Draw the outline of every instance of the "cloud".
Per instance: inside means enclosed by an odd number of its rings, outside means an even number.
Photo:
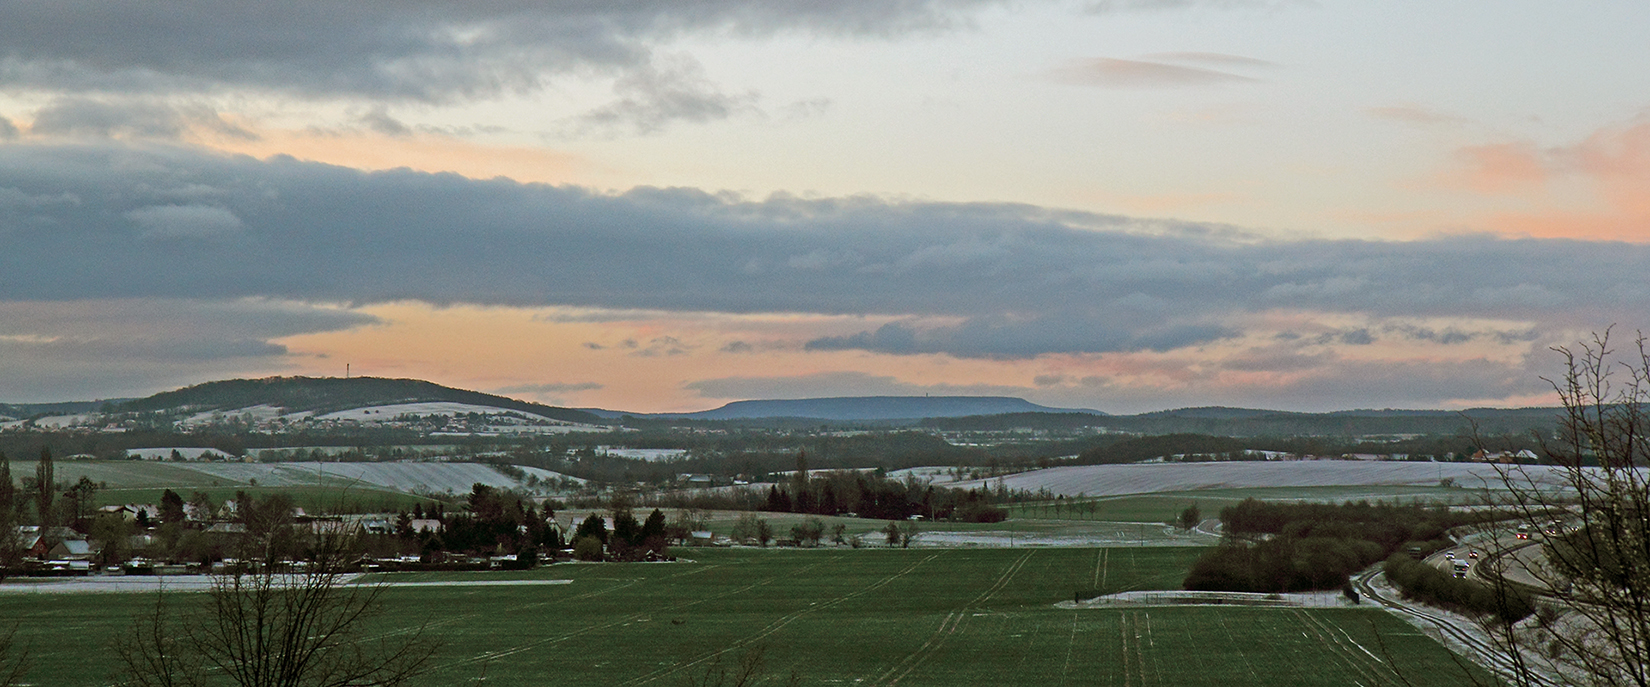
[[[1170,11],[1196,9],[1274,9],[1298,4],[1302,4],[1301,0],[1092,0],[1086,5],[1089,12],[1099,14],[1119,12],[1156,11]]]
[[[757,93],[731,94],[723,93],[703,75],[703,68],[691,59],[679,58],[666,65],[648,65],[637,69],[617,80],[613,88],[619,99],[576,117],[573,123],[575,133],[632,133],[643,135],[658,133],[675,121],[698,123],[725,119],[740,111],[755,111]]]
[[[1072,85],[1114,88],[1169,88],[1203,86],[1257,81],[1250,77],[1210,69],[1139,60],[1108,58],[1089,58],[1072,61],[1047,73],[1048,78],[1057,82]]]
[[[698,393],[701,397],[715,399],[779,399],[932,394],[937,395],[997,395],[1018,396],[1032,390],[1028,387],[1008,385],[986,385],[917,384],[901,381],[894,377],[874,375],[852,371],[833,371],[806,375],[730,377],[700,380],[685,384],[684,388]]]
[[[925,354],[945,354],[959,357],[1004,359],[1031,358],[1050,353],[1099,353],[1144,350],[1163,351],[1203,344],[1234,336],[1234,330],[1215,325],[1178,325],[1155,322],[1137,322],[1134,328],[1118,322],[1103,322],[1081,313],[1064,312],[1030,321],[1019,321],[998,316],[971,317],[961,325],[942,327],[920,327],[898,322],[850,335],[821,337],[807,342],[806,349],[818,351],[859,350],[900,355]]]
[[[67,97],[56,99],[36,112],[29,132],[36,135],[76,137],[178,139],[192,129],[200,129],[244,140],[256,140],[256,135],[223,119],[218,113],[203,105],[172,104],[149,99],[89,98]]]
[[[1378,338],[1386,321],[1426,321],[1442,331],[1453,321],[1499,321],[1507,331],[1565,332],[1639,320],[1650,310],[1650,246],[1641,243],[1451,236],[1405,242],[1264,239],[1221,226],[1053,210],[1023,205],[776,196],[758,200],[681,188],[638,188],[622,193],[397,170],[372,173],[292,160],[213,156],[191,150],[111,144],[73,146],[13,143],[0,159],[0,301],[162,298],[366,304],[401,300],[658,313],[804,313],[876,317],[878,325],[812,336],[812,349],[1010,359],[1062,353],[1174,350],[1217,343],[1256,329],[1255,318],[1275,311],[1362,322]],[[644,342],[598,342],[622,351],[658,355],[692,351],[696,342],[655,337]],[[160,241],[156,231],[217,240]]]
[[[1255,58],[1221,53],[1199,52],[1164,52],[1144,55],[1141,57],[1160,62],[1171,62],[1214,65],[1228,67],[1242,67],[1259,68],[1276,67],[1275,63]]]
[[[1459,148],[1450,167],[1431,181],[1438,186],[1482,195],[1507,197],[1514,205],[1490,212],[1470,222],[1475,226],[1538,237],[1588,237],[1634,241],[1645,241],[1645,227],[1650,225],[1650,195],[1643,192],[1650,184],[1650,117],[1641,117],[1603,127],[1579,141],[1565,145],[1543,146],[1528,140],[1499,141]],[[1593,195],[1599,202],[1577,206],[1577,192]]]
[[[348,329],[378,323],[375,317],[338,308],[259,299],[209,300],[136,299],[66,301],[0,301],[0,376],[5,382],[0,401],[30,401],[135,395],[231,375],[281,371],[289,362],[291,351],[279,338]]]
[[[6,117],[0,116],[0,141],[11,140],[19,137],[20,131],[12,121]]]
[[[229,237],[239,232],[243,227],[241,220],[232,212],[223,208],[201,205],[159,205],[140,208],[123,213],[125,217],[144,229],[140,237],[151,239],[216,239]]]
[[[684,342],[675,337],[669,336],[654,337],[644,346],[640,346],[633,340],[625,341],[625,347],[633,350],[629,355],[642,357],[678,356],[685,355],[698,346]]]
[[[370,130],[386,136],[397,137],[403,137],[411,135],[413,131],[411,127],[391,116],[385,107],[381,105],[373,108],[359,118],[360,122]]]
[[[1395,105],[1390,106],[1366,108],[1365,112],[1375,118],[1409,124],[1426,125],[1437,125],[1456,124],[1464,122],[1463,118],[1416,105]]]
[[[1462,165],[1456,181],[1477,192],[1489,194],[1504,194],[1526,191],[1544,184],[1550,176],[1545,156],[1532,145],[1524,143],[1502,143],[1462,147],[1455,153]]]
[[[994,0],[845,0],[838,2],[716,0],[688,3],[660,0],[614,3],[547,3],[525,0],[448,3],[411,2],[365,3],[340,0],[302,0],[279,13],[254,0],[184,0],[157,6],[67,0],[10,6],[0,34],[0,79],[10,87],[86,93],[203,93],[247,89],[320,97],[349,97],[436,102],[474,99],[535,90],[557,75],[640,68],[651,62],[650,46],[695,33],[757,37],[793,32],[831,36],[885,36],[944,29],[964,22],[967,12]]]

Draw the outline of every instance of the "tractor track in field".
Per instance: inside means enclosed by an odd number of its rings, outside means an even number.
[[[623,583],[562,598],[555,598],[518,606],[513,610],[525,610],[553,604],[562,604],[573,601],[578,601],[608,594],[634,585],[647,580],[649,578],[625,578]],[[426,623],[420,628],[424,631],[437,628],[476,618],[483,614],[477,612],[448,615],[440,620]],[[659,578],[659,580],[669,580],[702,573],[717,568],[722,567],[727,564],[717,564],[700,568],[696,568]],[[383,634],[380,638],[406,633],[411,630],[405,629]]]
[[[873,584],[823,603],[816,603],[780,617],[758,631],[731,643],[722,649],[704,654],[692,660],[657,669],[647,674],[620,683],[629,686],[646,684],[721,656],[735,650],[752,644],[774,634],[803,616],[838,605],[846,601],[879,589],[910,573],[941,555],[936,552]],[[831,560],[840,560],[840,556]]]
[[[484,663],[522,653],[529,650],[566,641],[595,631],[622,626],[645,620],[653,616],[740,594],[779,580],[779,576],[762,579],[739,588],[687,601],[683,601],[660,610],[631,614],[608,622],[589,625],[573,631],[500,650],[488,652],[443,664],[439,669],[445,669],[478,663]],[[619,585],[563,599],[551,600],[520,606],[518,610],[590,598],[628,587],[646,580],[638,578]],[[663,581],[700,573],[722,566],[714,565],[657,579]],[[831,561],[822,561],[803,568],[810,569]]]
[[[1061,686],[1066,685],[1068,681],[1070,673],[1072,660],[1075,650],[1078,622],[1078,614],[1072,613],[1072,621],[1070,635],[1068,639],[1068,646],[1061,674]]]
[[[1225,631],[1228,641],[1232,643],[1234,649],[1254,683],[1260,684],[1259,674],[1248,654],[1244,652],[1240,643],[1236,641],[1236,635],[1228,622],[1225,614],[1217,614],[1221,627]]]
[[[949,613],[940,626],[923,645],[869,683],[874,686],[891,686],[897,684],[925,662],[932,655],[939,650],[950,637],[955,634],[972,609],[987,602],[1006,587],[1035,553],[1035,549],[1028,551],[1005,569],[990,587],[962,606]]]
[[[1123,615],[1120,626],[1123,648],[1124,680],[1125,687],[1144,687],[1155,682],[1161,685],[1161,678],[1153,666],[1148,665],[1145,648],[1142,641],[1149,632],[1149,624],[1144,631],[1141,626],[1142,611],[1133,611]]]
[[[1345,634],[1343,630],[1305,611],[1295,610],[1293,614],[1298,620],[1300,626],[1311,632],[1310,638],[1315,638],[1333,654],[1339,656],[1345,664],[1361,678],[1369,681],[1355,683],[1364,687],[1374,687],[1394,682],[1391,678],[1385,677],[1384,673],[1388,673],[1401,680],[1401,676],[1365,648],[1347,636],[1344,642],[1340,636]],[[1357,655],[1359,650],[1368,658]]]

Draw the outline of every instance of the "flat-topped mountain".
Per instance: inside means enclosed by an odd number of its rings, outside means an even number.
[[[1103,415],[1097,411],[1050,408],[1012,397],[962,396],[869,396],[805,399],[736,401],[715,409],[690,413],[649,414],[635,416],[664,419],[733,420],[769,418],[793,418],[838,421],[875,421],[998,415],[1020,413],[1083,413]],[[612,411],[592,411],[605,416],[616,417],[622,414]]]

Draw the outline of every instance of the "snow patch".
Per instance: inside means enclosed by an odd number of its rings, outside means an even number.
[[[280,418],[296,420],[308,417],[313,414],[309,411],[290,414],[286,414],[283,408],[263,404],[234,410],[221,410],[198,413],[183,420],[182,424],[187,427],[195,427],[219,423],[231,418],[249,418],[255,423],[264,423]]]
[[[1068,609],[1114,608],[1121,606],[1193,606],[1227,605],[1326,608],[1350,607],[1355,604],[1338,591],[1327,591],[1265,594],[1261,593],[1169,590],[1120,592],[1074,603],[1067,601],[1056,603],[1057,607]]]
[[[341,462],[336,463],[305,462],[301,463],[202,463],[189,465],[191,469],[222,479],[245,483],[255,479],[260,486],[342,485],[351,483],[406,492],[446,493],[466,493],[477,483],[498,488],[518,488],[523,485],[489,465],[477,463],[396,462],[390,463]],[[546,481],[565,479],[584,482],[552,471],[529,467],[520,467],[525,473]]]
[[[510,414],[557,425],[572,425],[576,424],[527,412],[495,407],[453,402],[422,402],[363,407],[329,413],[316,417],[322,420],[389,421],[403,415],[426,416],[451,416],[461,414],[473,414],[493,415]]]
[[[71,415],[49,416],[36,419],[33,423],[38,427],[56,429],[86,425],[93,421],[95,414],[75,414]]]
[[[156,448],[146,448],[128,449],[127,457],[136,459],[162,461],[170,459],[174,451],[185,460],[193,461],[210,459],[229,460],[240,460],[216,449],[196,447],[160,447]]]
[[[646,449],[630,448],[600,447],[597,451],[612,456],[655,462],[673,459],[686,455],[687,451],[682,449]]]

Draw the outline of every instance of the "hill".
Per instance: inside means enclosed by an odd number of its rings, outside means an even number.
[[[97,412],[107,405],[118,405],[133,399],[109,399],[105,400],[43,403],[0,404],[0,418],[21,419],[44,415],[62,415]]]
[[[1506,409],[1478,408],[1459,411],[1431,410],[1349,410],[1315,413],[1217,407],[1196,407],[1128,415],[1060,414],[1025,414],[924,419],[923,426],[946,431],[998,431],[1021,428],[1067,431],[1084,427],[1148,435],[1187,434],[1242,437],[1283,436],[1347,437],[1425,435],[1528,436],[1531,432],[1546,433],[1555,428],[1561,411],[1556,408],[1528,408]]]
[[[414,403],[448,402],[513,410],[574,423],[599,424],[603,419],[587,412],[518,400],[496,395],[447,387],[423,380],[367,377],[337,378],[270,377],[259,379],[236,379],[204,383],[119,404],[117,411],[140,412],[185,409],[194,412],[221,410],[225,411],[262,406],[281,408],[287,413],[309,412],[318,415],[356,408]]]
[[[868,397],[838,397],[809,399],[736,401],[712,410],[695,412],[640,415],[632,416],[663,419],[712,420],[742,420],[772,418],[795,418],[834,421],[870,421],[905,420],[1028,413],[1079,413],[1100,414],[1096,411],[1078,411],[1041,406],[1019,398],[976,396],[872,396]],[[622,414],[611,411],[595,411],[599,414],[613,413],[608,417],[617,417]]]
[[[1150,434],[1189,433],[1230,436],[1349,436],[1424,434],[1433,435],[1469,435],[1474,432],[1482,436],[1527,435],[1531,432],[1547,432],[1555,427],[1560,413],[1557,408],[1522,408],[1510,409],[1476,408],[1457,411],[1435,410],[1349,410],[1315,413],[1255,410],[1232,408],[1187,408],[1111,418],[1106,424],[1110,429]]]

